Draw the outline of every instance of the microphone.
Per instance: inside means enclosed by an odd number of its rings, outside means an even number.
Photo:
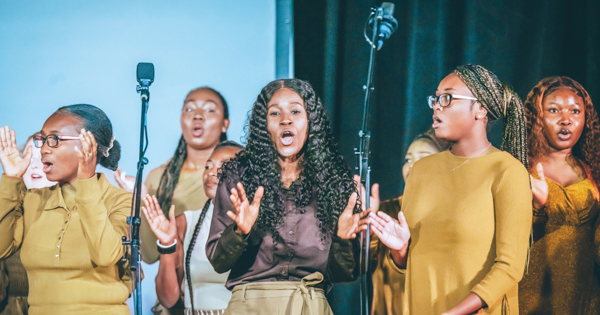
[[[370,16],[368,23],[369,27],[373,28],[376,20],[379,20],[379,30],[377,36],[377,50],[381,49],[383,42],[389,38],[398,28],[398,22],[393,16],[395,5],[389,2],[383,2],[381,7],[376,9],[375,14]]]
[[[142,101],[149,101],[149,94],[148,87],[153,83],[154,79],[154,65],[151,63],[146,63],[140,62],[137,66],[137,72],[136,70],[137,79],[139,86],[137,87],[137,91],[140,92]]]

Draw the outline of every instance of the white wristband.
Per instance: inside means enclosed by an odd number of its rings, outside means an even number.
[[[172,247],[176,245],[177,243],[177,239],[175,239],[173,243],[169,245],[162,245],[160,242],[160,240],[157,240],[157,246],[161,247],[159,248],[167,249]]]

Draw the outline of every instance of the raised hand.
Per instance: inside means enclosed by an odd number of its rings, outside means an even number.
[[[32,154],[32,150],[31,146],[27,147],[24,157],[21,157],[16,143],[15,130],[10,130],[9,126],[4,126],[4,128],[0,128],[0,160],[5,175],[13,177],[22,177],[26,172],[31,160]]]
[[[264,189],[261,185],[255,192],[253,201],[251,203],[248,199],[242,183],[238,183],[237,188],[232,188],[230,198],[234,207],[233,211],[228,211],[227,214],[237,225],[237,232],[243,235],[249,234],[251,229],[255,222],[259,213],[260,203],[264,193]]]
[[[363,206],[363,211],[355,214],[353,213],[356,203],[358,197],[355,191],[350,197],[347,205],[343,212],[338,219],[338,230],[337,234],[340,238],[347,239],[351,239],[355,238],[357,233],[366,230],[366,227],[364,219],[371,213],[375,212],[379,203],[379,187],[376,183],[372,186],[371,207],[365,210]],[[354,179],[357,188],[360,183],[360,177],[355,174]],[[361,198],[364,206],[364,199],[365,192],[364,187],[361,186]]]
[[[392,250],[405,250],[410,239],[410,232],[402,211],[398,215],[398,221],[383,212],[377,212],[377,214],[369,217],[368,220],[371,224],[371,228],[378,237],[382,243]]]
[[[81,145],[81,149],[76,146],[75,149],[77,152],[79,159],[79,163],[77,177],[78,179],[83,180],[88,179],[95,175],[97,154],[97,144],[94,136],[91,132],[86,130],[82,128],[80,133],[79,138]]]
[[[129,192],[133,192],[133,191],[135,184],[135,177],[128,175],[119,168],[121,167],[117,167],[117,170],[113,171],[113,173],[114,177],[120,188],[121,188],[128,191]],[[147,194],[142,194],[143,197]]]
[[[530,175],[533,197],[533,204],[536,209],[541,209],[546,205],[548,198],[548,185],[545,179],[542,163],[538,163],[536,166],[536,170],[538,174],[539,180]]]
[[[155,196],[146,195],[145,199],[145,206],[141,207],[152,231],[160,242],[163,245],[167,246],[173,244],[177,236],[177,227],[175,217],[175,207],[173,204],[169,210],[169,219],[167,219],[161,209],[158,201]]]

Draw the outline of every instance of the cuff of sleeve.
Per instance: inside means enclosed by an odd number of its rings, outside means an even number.
[[[493,305],[495,300],[492,297],[486,290],[479,285],[476,285],[472,290],[471,292],[479,297],[482,301],[485,306],[486,309],[489,305]]]
[[[100,192],[100,186],[97,174],[88,179],[82,180],[77,180],[72,184],[75,189],[78,193],[76,199],[79,201],[87,201],[100,202],[100,194],[97,192]]]
[[[22,178],[12,177],[2,174],[0,180],[0,194],[5,198],[11,200],[19,200],[21,191],[26,190],[24,183]]]
[[[406,272],[406,268],[401,268],[398,266],[397,265],[393,259],[393,258],[389,249],[386,249],[385,262],[387,264],[391,267],[390,269],[399,274],[405,274]]]
[[[231,254],[241,252],[247,245],[250,234],[243,236],[235,232],[236,223],[232,223],[224,230],[221,236],[220,241],[225,251]]]

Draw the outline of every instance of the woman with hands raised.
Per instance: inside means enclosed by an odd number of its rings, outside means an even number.
[[[521,314],[600,314],[600,288],[594,262],[600,262],[597,255],[598,250],[599,198],[597,184],[600,180],[600,123],[589,94],[578,82],[562,75],[543,79],[531,90],[525,102],[525,110],[529,135],[528,140],[532,190],[533,194],[533,232],[534,242],[531,248],[531,258],[528,272],[519,285],[519,303]]]
[[[231,296],[231,292],[224,287],[228,274],[217,274],[206,257],[205,246],[214,209],[212,199],[214,199],[218,183],[218,170],[224,162],[234,157],[244,147],[232,141],[224,141],[217,146],[207,161],[203,176],[204,191],[209,199],[202,209],[184,211],[182,215],[175,216],[175,206],[170,207],[168,220],[164,215],[157,198],[149,195],[145,198],[145,205],[142,209],[151,229],[159,241],[159,251],[163,252],[160,258],[158,274],[156,278],[156,290],[158,299],[163,306],[169,308],[176,304],[183,295],[186,314],[222,314]]]
[[[527,168],[527,155],[525,119],[521,102],[517,95],[492,73],[481,66],[467,65],[458,67],[441,81],[435,95],[428,98],[429,105],[433,110],[433,126],[437,138],[453,143],[450,150],[424,157],[414,164],[408,176],[398,221],[380,212],[362,221],[371,224],[373,231],[390,250],[394,262],[401,268],[406,268],[406,313],[411,314],[437,315],[442,314],[514,314],[518,307],[518,282],[523,275],[526,266],[531,220],[531,193]],[[492,147],[487,137],[488,121],[504,118],[505,126],[502,148],[507,152]]]
[[[323,290],[333,282],[353,280],[359,244],[353,239],[359,231],[358,221],[369,212],[361,212],[357,197],[357,188],[349,169],[336,149],[324,108],[309,83],[296,79],[276,80],[265,86],[257,98],[248,123],[249,131],[246,149],[222,167],[219,186],[215,198],[215,211],[206,248],[207,256],[218,273],[230,272],[225,286],[232,291],[232,297],[224,314],[288,314],[293,311],[302,314],[332,314]]]
[[[21,248],[21,258],[29,279],[29,314],[130,314],[126,301],[132,289],[126,275],[129,271],[120,260],[123,256],[121,238],[129,233],[126,218],[130,214],[131,194],[112,186],[101,173],[95,173],[96,165],[100,164],[110,169],[116,169],[120,154],[120,146],[114,139],[110,121],[103,111],[92,105],[80,104],[62,107],[47,119],[39,135],[34,137],[35,146],[41,148],[43,170],[49,180],[59,182],[55,186],[38,189],[25,189],[22,177],[27,169],[32,151],[27,149],[22,159],[18,152],[14,131],[7,126],[0,130],[0,159],[4,171],[0,183],[0,258],[5,258]]]

